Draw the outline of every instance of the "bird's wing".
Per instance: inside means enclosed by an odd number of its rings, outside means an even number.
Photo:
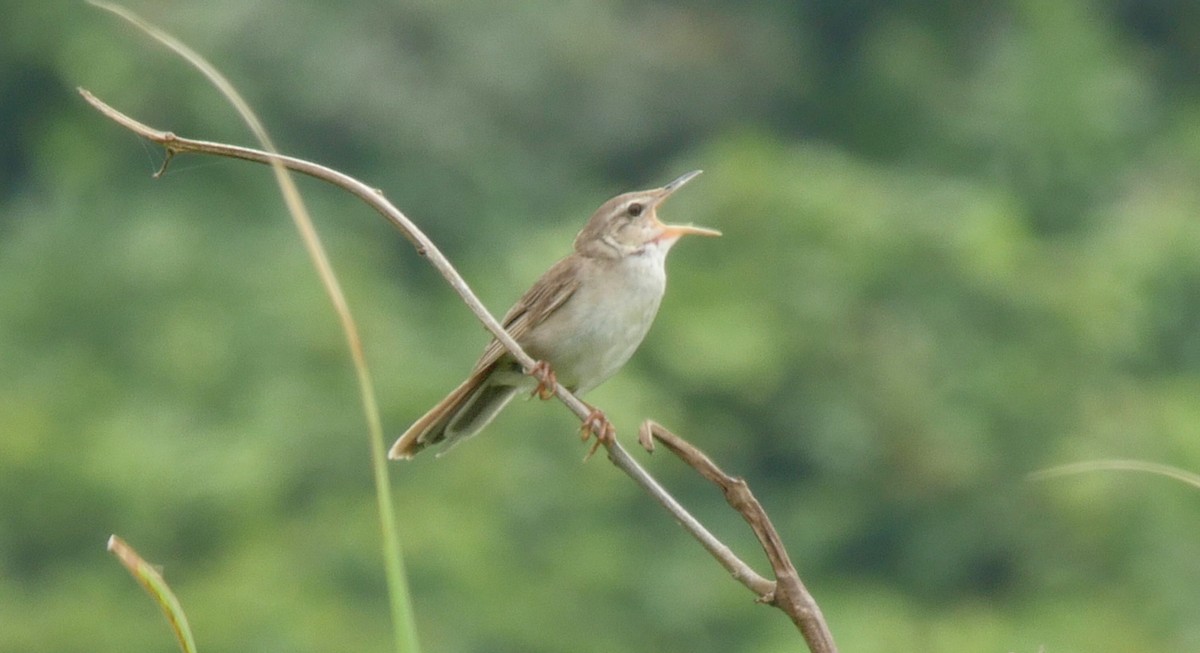
[[[579,256],[571,255],[557,262],[512,306],[501,321],[502,325],[518,343],[523,343],[525,337],[534,326],[541,323],[550,315],[559,308],[576,292],[579,286],[579,268],[582,262]],[[498,340],[493,339],[488,345],[476,366],[477,370],[491,365],[508,351]]]
[[[515,394],[516,389],[504,380],[497,381],[493,376],[497,364],[512,365],[511,361],[499,363],[508,351],[494,338],[488,345],[469,377],[445,398],[409,428],[395,443],[389,453],[391,459],[410,458],[425,447],[445,440],[448,447],[482,429]],[[564,304],[578,290],[580,258],[576,256],[570,256],[553,265],[516,303],[503,318],[502,324],[515,340],[522,342],[531,329]],[[466,419],[462,415],[463,410],[472,411]],[[453,422],[454,430],[446,430]]]

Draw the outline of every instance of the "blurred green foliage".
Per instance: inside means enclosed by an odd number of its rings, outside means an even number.
[[[434,237],[498,314],[566,248],[588,214],[612,193],[658,185],[692,167],[708,171],[665,209],[666,218],[721,228],[723,240],[684,243],[671,258],[671,288],[650,339],[624,372],[589,398],[607,410],[626,441],[646,416],[665,422],[752,483],[846,651],[1200,651],[1200,499],[1192,489],[1155,477],[1106,473],[1030,484],[1025,475],[1059,462],[1131,457],[1200,470],[1200,9],[1185,0],[682,2],[338,3],[208,1],[131,4],[206,54],[243,89],[286,151],[330,164],[380,187]],[[181,157],[160,181],[149,178],[163,154],[99,117],[73,93],[79,84],[146,123],[198,138],[249,143],[239,121],[197,74],[124,24],[84,5],[0,0],[0,563],[0,651],[171,651],[174,645],[155,608],[103,549],[114,531],[165,568],[205,651],[385,651],[391,648],[364,429],[343,339],[265,169],[233,161]],[[555,404],[519,403],[479,438],[446,457],[394,466],[396,497],[422,638],[428,651],[792,651],[801,646],[790,624],[735,584],[657,508],[600,459],[583,466],[572,417]],[[397,434],[464,375],[486,339],[467,311],[394,230],[341,193],[303,183],[359,319],[390,430]],[[712,490],[672,460],[654,457],[649,467],[748,559],[762,560],[744,527]]]

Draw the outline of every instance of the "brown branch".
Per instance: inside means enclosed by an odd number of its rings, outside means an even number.
[[[80,87],[79,92],[86,101],[108,118],[138,135],[165,148],[168,156],[156,176],[161,175],[174,156],[185,153],[214,155],[267,164],[277,161],[290,170],[333,184],[359,198],[397,228],[414,246],[418,254],[427,258],[457,293],[471,311],[529,373],[536,363],[505,330],[471,290],[466,282],[435,245],[409,218],[386,199],[381,191],[345,174],[322,165],[296,158],[228,144],[179,137],[171,132],[154,129],[122,113]],[[773,583],[759,575],[696,519],[613,439],[603,440],[609,460],[657,501],[737,580],[758,594],[764,601],[781,607],[782,576],[777,572],[777,581]],[[555,395],[582,421],[586,421],[592,410],[563,386],[555,384]],[[813,639],[805,626],[806,621],[796,621],[813,653],[828,653],[836,650],[822,620],[818,633],[824,633],[824,638]],[[813,602],[807,613],[797,610],[794,614],[807,614],[821,621],[820,613]],[[794,583],[804,589],[797,576]]]
[[[762,591],[758,583],[748,582],[739,578],[747,588],[759,595],[760,601],[775,606],[787,614],[801,631],[813,653],[835,653],[836,649],[831,633],[817,604],[800,579],[771,520],[743,479],[726,474],[703,452],[685,440],[654,421],[648,419],[639,429],[639,442],[649,451],[654,451],[654,440],[662,443],[678,457],[722,490],[728,504],[740,514],[751,527],[770,563],[777,581],[773,582],[754,576],[769,586],[768,591]]]

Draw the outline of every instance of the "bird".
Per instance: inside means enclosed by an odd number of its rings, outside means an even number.
[[[699,226],[663,224],[657,216],[657,209],[669,197],[702,172],[695,169],[656,189],[623,193],[608,200],[595,211],[573,241],[573,251],[550,267],[518,300],[500,321],[504,328],[538,364],[528,371],[493,337],[467,378],[416,422],[390,447],[389,459],[409,459],[430,445],[442,444],[439,455],[484,429],[516,395],[528,391],[546,400],[554,395],[556,381],[579,397],[612,377],[631,357],[645,337],[657,313],[666,287],[665,261],[669,251],[684,235],[719,236],[721,232]],[[593,430],[599,440],[613,437],[612,425],[594,407],[582,430],[584,439]]]

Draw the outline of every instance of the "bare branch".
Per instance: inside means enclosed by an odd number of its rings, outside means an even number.
[[[176,154],[193,153],[220,156],[267,164],[278,162],[288,169],[338,186],[362,200],[396,227],[443,276],[472,312],[529,373],[536,363],[503,328],[471,290],[466,282],[437,247],[407,216],[388,201],[381,191],[343,173],[310,161],[222,143],[183,138],[171,132],[154,129],[124,114],[80,87],[82,97],[104,115],[132,132],[164,147],[169,155],[162,169]],[[781,560],[787,562],[786,568],[776,567],[777,582],[769,581],[756,573],[695,518],[613,439],[602,440],[610,461],[639,485],[669,512],[737,580],[757,594],[762,601],[778,606],[793,618],[814,653],[831,653],[836,651],[819,610],[800,582],[772,528],[770,532]],[[562,385],[556,384],[553,392],[581,421],[586,422],[592,410]],[[671,447],[661,436],[666,430],[654,424],[654,435]],[[685,450],[690,447],[676,436],[671,435]],[[752,505],[758,506],[746,488],[745,493]],[[761,520],[770,525],[763,512]],[[774,568],[777,558],[771,558]]]
[[[800,579],[772,522],[743,479],[730,476],[723,471],[703,452],[685,440],[654,421],[648,419],[639,429],[639,441],[648,451],[653,451],[655,440],[659,441],[702,476],[719,487],[725,495],[727,503],[743,517],[752,529],[771,565],[776,579],[774,583],[753,575],[760,581],[769,585],[769,591],[762,591],[758,584],[739,579],[750,589],[759,595],[762,602],[775,606],[785,612],[801,631],[813,653],[835,653],[836,649],[832,636],[817,604]]]

